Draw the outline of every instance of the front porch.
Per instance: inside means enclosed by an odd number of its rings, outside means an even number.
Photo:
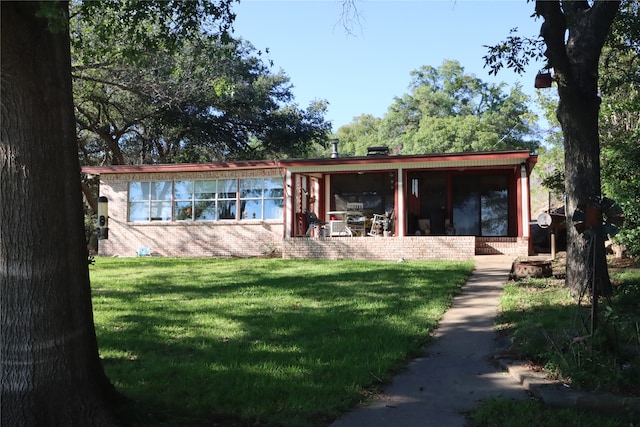
[[[536,159],[527,152],[504,153],[480,153],[413,157],[375,156],[366,158],[332,159],[325,163],[297,161],[289,163],[285,177],[287,195],[285,202],[285,239],[315,237],[323,239],[347,236],[381,237],[400,239],[388,244],[395,246],[403,258],[432,258],[432,253],[439,254],[437,241],[461,251],[455,256],[468,259],[477,253],[482,254],[513,252],[528,254],[517,241],[528,241],[529,229],[529,173]],[[412,243],[402,244],[396,242],[411,242],[417,237],[419,242],[437,242],[424,254],[411,253]],[[367,252],[369,246],[378,246],[372,242],[359,242],[352,245],[357,253]],[[328,254],[338,253],[348,257],[349,251],[325,248]],[[463,248],[468,240],[472,242],[467,250],[455,247],[459,243]],[[372,227],[376,219],[381,219],[379,227]],[[325,247],[337,246],[326,242]],[[375,257],[375,249],[368,254]]]

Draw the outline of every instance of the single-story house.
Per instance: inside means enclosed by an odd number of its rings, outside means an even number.
[[[392,155],[376,146],[367,156],[277,160],[267,161],[244,161],[220,163],[84,167],[83,174],[100,176],[100,195],[108,199],[108,239],[99,241],[98,254],[104,256],[134,256],[142,251],[161,256],[217,256],[240,257],[266,256],[404,260],[423,259],[468,259],[477,254],[508,254],[516,256],[529,254],[530,189],[529,177],[537,159],[536,155],[524,150],[430,155]]]

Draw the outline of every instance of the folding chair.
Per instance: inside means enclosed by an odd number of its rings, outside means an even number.
[[[315,213],[307,210],[304,211],[308,224],[308,228],[305,235],[307,236],[311,236],[311,233],[314,228],[317,229],[316,237],[322,235],[321,230],[325,227],[326,222],[319,219]]]

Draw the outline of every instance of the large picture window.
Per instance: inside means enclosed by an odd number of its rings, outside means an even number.
[[[251,179],[240,179],[240,187],[241,219],[279,219],[283,217],[283,202],[284,190],[282,178],[253,178]]]
[[[218,196],[218,206],[217,210],[218,214],[218,219],[235,220],[237,215],[237,206],[238,180],[234,179],[217,180]]]
[[[130,182],[129,187],[129,221],[205,221],[251,219],[267,219],[271,220],[283,218],[284,190],[282,178],[252,178],[250,179],[187,180],[144,182]],[[238,214],[238,204],[243,208]]]
[[[172,217],[172,181],[158,181],[156,182],[131,182],[129,188],[129,221],[169,221]]]
[[[175,213],[175,219],[179,221],[188,220],[194,220],[198,221],[205,220],[216,220],[216,180],[208,180],[206,181],[175,181],[174,185]]]

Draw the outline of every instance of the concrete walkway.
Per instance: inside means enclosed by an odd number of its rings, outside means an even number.
[[[511,399],[529,399],[526,389],[500,368],[490,362],[495,344],[494,322],[497,306],[503,287],[507,280],[514,257],[496,255],[491,256],[477,256],[475,270],[439,324],[432,342],[427,346],[425,357],[413,361],[404,372],[400,373],[376,400],[368,406],[356,409],[336,421],[331,427],[464,427],[466,420],[463,413],[476,407],[479,401],[491,397],[501,397]]]

